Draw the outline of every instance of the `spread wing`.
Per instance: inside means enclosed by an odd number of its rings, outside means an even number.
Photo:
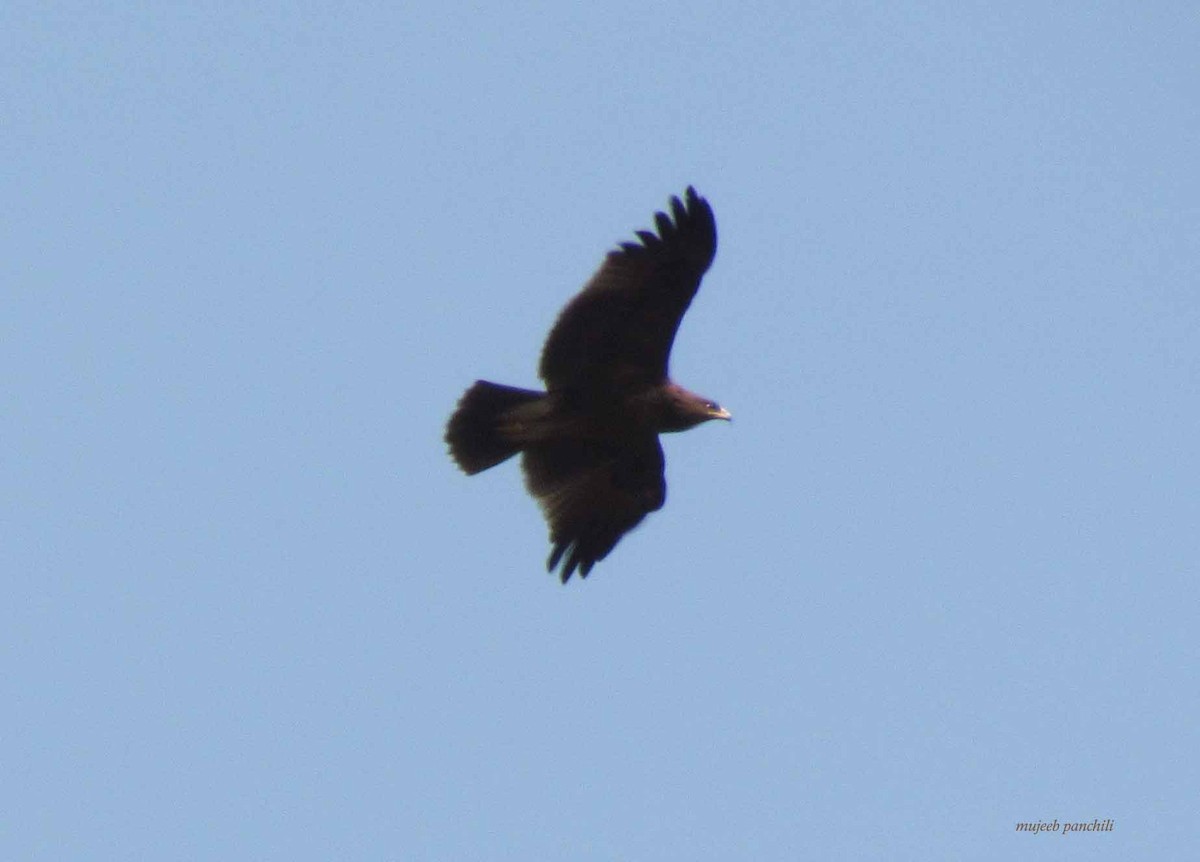
[[[552,572],[564,557],[561,579],[564,584],[576,569],[585,578],[593,565],[608,554],[623,535],[634,527],[650,512],[661,508],[665,501],[664,457],[656,435],[650,434],[613,443],[575,440],[558,441],[530,447],[522,457],[528,490],[538,499],[550,528],[550,539],[554,546],[547,563],[547,570]]]
[[[543,348],[539,373],[550,389],[600,387],[609,388],[638,383],[656,383],[666,379],[669,354],[678,325],[715,255],[717,239],[714,215],[707,201],[689,186],[683,202],[677,197],[671,198],[671,215],[656,213],[657,232],[637,231],[640,242],[628,242],[611,252],[587,285],[562,311]]]

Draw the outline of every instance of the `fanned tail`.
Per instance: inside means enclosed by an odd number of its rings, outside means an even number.
[[[504,427],[504,421],[512,409],[543,399],[545,393],[502,385],[480,380],[465,392],[447,426],[445,438],[453,458],[466,474],[473,475],[496,465],[520,452],[521,441],[514,441]]]

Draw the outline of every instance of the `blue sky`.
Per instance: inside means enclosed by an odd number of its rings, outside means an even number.
[[[0,605],[3,793],[0,857],[36,859],[1183,859],[1193,854],[1200,776],[1198,647],[1200,303],[1200,14],[1188,3],[161,4],[12,3],[0,10],[2,338],[0,553],[9,594]],[[730,408],[736,419],[665,438],[669,500],[583,581],[562,586],[544,571],[547,532],[513,462],[468,480],[446,458],[441,429],[460,392],[477,377],[531,387],[544,333],[603,257],[691,182],[716,208],[721,248],[675,344],[673,376]],[[1111,834],[1016,835],[1017,821],[1114,819]]]

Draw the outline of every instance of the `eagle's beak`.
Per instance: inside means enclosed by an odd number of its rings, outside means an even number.
[[[719,419],[728,421],[732,421],[732,414],[727,410],[723,408],[718,408],[709,414],[711,419]]]

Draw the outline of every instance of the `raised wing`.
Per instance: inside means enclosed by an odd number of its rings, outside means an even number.
[[[547,570],[552,571],[563,561],[561,579],[564,584],[576,569],[585,578],[596,562],[604,558],[624,535],[641,521],[645,515],[662,507],[666,493],[663,452],[655,434],[649,434],[633,440],[615,441],[609,444],[569,439],[528,448],[522,457],[528,490],[538,499],[550,528],[550,539],[554,546],[547,563]]]
[[[640,242],[626,242],[612,252],[586,286],[562,311],[543,348],[539,373],[551,390],[567,388],[617,388],[633,384],[661,382],[667,378],[669,353],[679,324],[715,255],[717,242],[715,220],[709,203],[690,186],[683,200],[671,198],[671,216],[659,211],[655,218],[657,232],[637,231]]]

